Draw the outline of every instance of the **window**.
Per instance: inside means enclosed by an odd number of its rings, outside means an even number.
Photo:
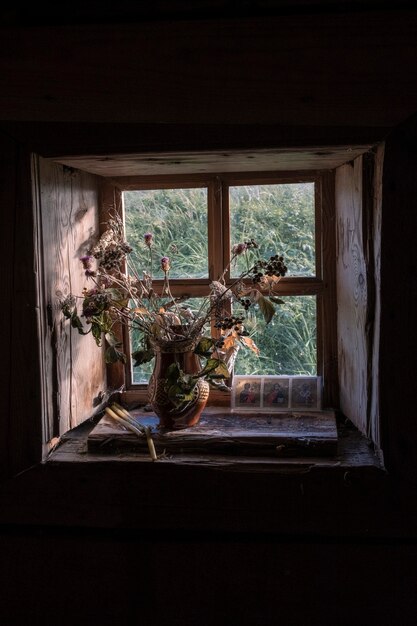
[[[208,293],[210,282],[219,276],[228,263],[233,245],[252,238],[256,240],[264,257],[277,252],[283,255],[288,269],[288,275],[281,280],[276,314],[264,332],[256,333],[260,356],[241,349],[236,360],[234,371],[239,374],[302,374],[323,376],[328,401],[335,383],[331,374],[332,351],[335,316],[333,291],[334,261],[331,252],[334,242],[332,210],[328,195],[322,193],[328,182],[320,173],[282,175],[254,173],[155,177],[115,180],[124,219],[127,239],[134,249],[133,259],[140,272],[150,264],[149,251],[143,244],[143,233],[153,232],[155,243],[155,256],[152,269],[155,285],[162,286],[162,275],[157,262],[165,254],[174,255],[170,275],[173,296],[187,296],[195,304]],[[144,389],[152,369],[152,363],[137,367],[128,366],[126,373],[126,388],[132,392]],[[264,322],[258,313],[245,319],[245,328],[253,334]],[[242,261],[239,257],[226,276],[229,283],[243,271]],[[124,338],[133,352],[142,339],[139,335]],[[323,251],[327,251],[326,268],[323,263]]]

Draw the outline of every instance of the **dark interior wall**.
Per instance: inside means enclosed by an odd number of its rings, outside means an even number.
[[[383,446],[388,466],[405,480],[417,481],[417,428],[415,398],[415,376],[417,369],[417,334],[415,330],[417,303],[417,248],[416,244],[417,226],[417,176],[417,117],[415,116],[393,132],[387,140],[383,174],[382,217],[381,293],[382,297],[380,357],[379,365],[380,377],[380,405]]]
[[[7,135],[0,134],[0,197],[2,220],[0,235],[2,254],[2,264],[3,304],[0,308],[3,363],[2,404],[0,423],[0,466],[4,475],[16,473],[41,460],[40,442],[42,423],[41,397],[42,393],[39,357],[39,339],[38,274],[37,251],[34,237],[35,225],[32,207],[31,169],[30,156],[21,144]]]
[[[117,479],[111,467],[105,476],[90,475],[85,468],[47,479],[38,467],[2,485],[1,498],[0,621],[7,626],[20,623],[37,624],[53,618],[58,624],[132,624],[293,624],[298,626],[372,623],[414,625],[416,613],[415,486],[417,467],[414,398],[415,345],[413,341],[415,301],[415,125],[391,135],[386,146],[383,199],[384,227],[382,236],[381,411],[385,426],[384,438],[390,471],[403,479],[388,498],[385,487],[356,478],[351,489],[362,497],[347,498],[348,475],[333,482],[323,475],[309,493],[307,475],[294,481],[272,477],[256,482],[243,474],[232,477],[214,472],[204,479],[186,472],[160,477],[128,472]],[[312,107],[309,92],[292,99],[282,86],[286,74],[298,80],[308,71],[316,83],[321,72],[308,65],[309,47],[304,47],[303,75],[297,74],[290,35],[286,45],[291,64],[281,63],[281,80],[273,73],[275,101],[263,111],[263,101],[243,101],[234,93],[234,105],[247,108],[241,120],[255,119],[254,125],[207,126],[209,107],[193,114],[196,124],[188,127],[186,112],[177,105],[173,123],[165,128],[148,102],[154,126],[135,119],[139,126],[124,123],[124,117],[137,118],[132,101],[110,97],[111,88],[97,96],[94,80],[83,88],[82,72],[64,115],[60,104],[70,86],[56,70],[62,62],[73,77],[81,68],[52,53],[44,40],[36,64],[38,78],[44,54],[49,70],[31,93],[36,77],[32,76],[30,33],[13,43],[13,32],[7,36],[3,63],[1,163],[3,305],[0,309],[2,328],[4,401],[0,420],[0,462],[14,473],[40,460],[41,395],[38,360],[36,281],[28,154],[32,149],[44,156],[67,152],[136,149],[141,140],[150,149],[231,146],[315,145],[384,139],[388,124],[416,109],[413,24],[408,14],[407,45],[401,49],[402,31],[394,29],[395,50],[402,52],[383,65],[394,48],[377,46],[379,21],[367,20],[358,31],[338,19],[340,40],[335,54],[324,38],[323,64],[332,53],[332,67],[326,69],[323,93]],[[86,113],[92,121],[97,105],[108,124],[85,124]],[[232,531],[209,533],[209,521],[219,528],[232,516]],[[284,124],[279,105],[281,94],[287,93],[285,107],[292,124]],[[175,515],[162,499],[167,493],[181,505]],[[137,82],[136,111],[142,111],[144,84]],[[89,71],[90,78],[106,66],[99,54]],[[239,89],[250,91],[239,54],[235,54],[242,73]],[[217,120],[225,104],[220,91],[215,94]],[[165,89],[160,111],[173,115]],[[386,41],[393,23],[388,16],[382,31]],[[365,69],[361,64],[367,43],[371,47]],[[151,521],[164,519],[163,529],[154,531]],[[24,64],[19,68],[20,52],[14,45],[23,45]],[[254,525],[246,535],[249,508]],[[321,40],[318,31],[312,32],[310,44]],[[201,497],[207,492],[212,506],[204,506]],[[371,80],[374,67],[379,67],[376,83]],[[330,121],[326,118],[327,106],[334,109]],[[336,497],[344,502],[336,515]],[[256,114],[265,124],[256,128]],[[334,96],[343,81],[347,87]],[[353,43],[358,36],[362,44],[356,48]],[[233,64],[227,70],[234,81]],[[395,105],[390,111],[388,93]],[[63,123],[65,115],[77,118]],[[343,54],[342,68],[336,61]]]
[[[400,545],[384,542],[364,544],[348,541],[341,543],[294,541],[261,537],[239,540],[235,537],[209,538],[161,538],[152,540],[130,534],[107,536],[98,532],[81,534],[32,531],[18,534],[10,532],[0,539],[0,548],[8,563],[6,571],[3,556],[0,571],[4,575],[0,613],[6,626],[36,625],[50,619],[61,626],[100,624],[104,626],[152,625],[167,626],[222,626],[239,624],[243,626],[347,626],[372,624],[414,626],[416,610],[414,566],[417,555],[416,546]],[[5,606],[5,594],[15,601]]]

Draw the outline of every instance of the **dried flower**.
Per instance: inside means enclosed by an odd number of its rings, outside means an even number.
[[[90,269],[91,267],[91,262],[93,258],[93,256],[89,255],[85,255],[81,257],[80,260],[82,262],[84,269]]]
[[[106,343],[106,362],[125,361],[126,355],[119,348],[121,339],[114,335],[117,322],[139,332],[143,348],[135,351],[132,356],[139,365],[153,359],[153,344],[193,339],[198,343],[195,353],[211,362],[198,376],[204,376],[214,384],[218,378],[228,378],[239,346],[245,346],[258,354],[259,350],[244,328],[247,310],[253,306],[258,306],[267,324],[272,319],[278,299],[274,297],[276,284],[287,271],[283,257],[274,255],[265,260],[260,257],[257,243],[252,239],[233,245],[231,262],[238,255],[247,255],[247,269],[237,278],[226,283],[226,275],[230,262],[217,280],[212,281],[206,298],[196,307],[192,299],[185,305],[186,297],[174,297],[171,291],[169,276],[172,257],[162,256],[160,266],[165,275],[165,279],[159,288],[153,284],[152,269],[152,254],[149,254],[149,268],[140,271],[128,257],[133,248],[125,241],[123,223],[118,216],[108,221],[106,230],[89,252],[80,259],[87,277],[92,280],[94,287],[83,289],[81,313],[77,313],[76,299],[71,294],[60,304],[63,314],[80,334],[92,333],[97,345],[101,345],[102,338]],[[146,232],[143,240],[150,250],[154,245],[153,233]],[[169,249],[173,255],[179,250],[175,243]],[[215,337],[208,336],[213,325],[216,329]],[[231,312],[231,302],[238,304]]]
[[[161,268],[165,273],[169,272],[170,268],[170,258],[167,256],[165,256],[161,258]]]
[[[246,251],[248,246],[247,247],[247,243],[240,243],[238,244],[234,244],[232,248],[232,252],[233,256],[237,256],[240,255]]]

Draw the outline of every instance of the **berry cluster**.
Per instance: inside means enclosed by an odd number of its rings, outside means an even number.
[[[234,316],[226,317],[228,316],[218,319],[214,325],[214,327],[223,330],[229,330],[233,329],[238,331],[243,321],[243,317]]]
[[[258,283],[262,281],[263,276],[285,276],[287,272],[287,268],[284,262],[284,257],[276,255],[270,257],[269,261],[263,260],[258,260],[253,269],[253,277],[252,279],[253,283]]]
[[[255,249],[259,247],[255,240],[252,238],[249,240],[244,242],[246,246],[246,249]]]
[[[97,246],[94,255],[101,267],[108,271],[114,270],[119,268],[121,262],[125,259],[126,255],[132,251],[132,248],[125,242],[120,242],[108,245],[103,249]]]
[[[245,310],[245,311],[249,311],[248,310],[252,304],[252,301],[248,298],[239,298],[238,300]]]

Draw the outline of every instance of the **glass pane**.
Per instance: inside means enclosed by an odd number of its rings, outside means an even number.
[[[154,360],[152,357],[152,360],[146,363],[134,367],[134,359],[132,359],[131,379],[133,384],[147,384],[152,373],[154,364]],[[196,315],[201,311],[201,307],[207,305],[207,300],[203,298],[189,298],[179,303],[179,306],[189,309]],[[138,350],[144,350],[143,337],[142,335],[138,330],[134,329],[131,333],[131,354]]]
[[[284,304],[278,305],[275,314],[270,323],[266,325],[259,310],[249,313],[244,323],[245,328],[253,339],[260,351],[259,357],[250,350],[242,347],[238,352],[233,373],[243,375],[317,375],[316,302],[316,296],[282,296]],[[240,311],[236,305],[234,313]]]
[[[133,250],[129,257],[141,276],[143,270],[150,272],[154,278],[162,279],[164,274],[160,266],[160,259],[167,255],[171,261],[170,278],[203,278],[208,276],[208,237],[207,214],[207,188],[193,188],[191,189],[165,189],[124,191],[123,196],[125,216],[126,238]],[[151,249],[145,245],[144,234],[150,232],[153,236]]]
[[[260,254],[264,259],[276,254],[283,255],[288,269],[288,276],[315,276],[315,216],[314,183],[283,184],[239,186],[230,187],[230,220],[231,246],[254,238],[259,246]],[[234,278],[247,269],[245,255],[236,258],[231,271]]]

